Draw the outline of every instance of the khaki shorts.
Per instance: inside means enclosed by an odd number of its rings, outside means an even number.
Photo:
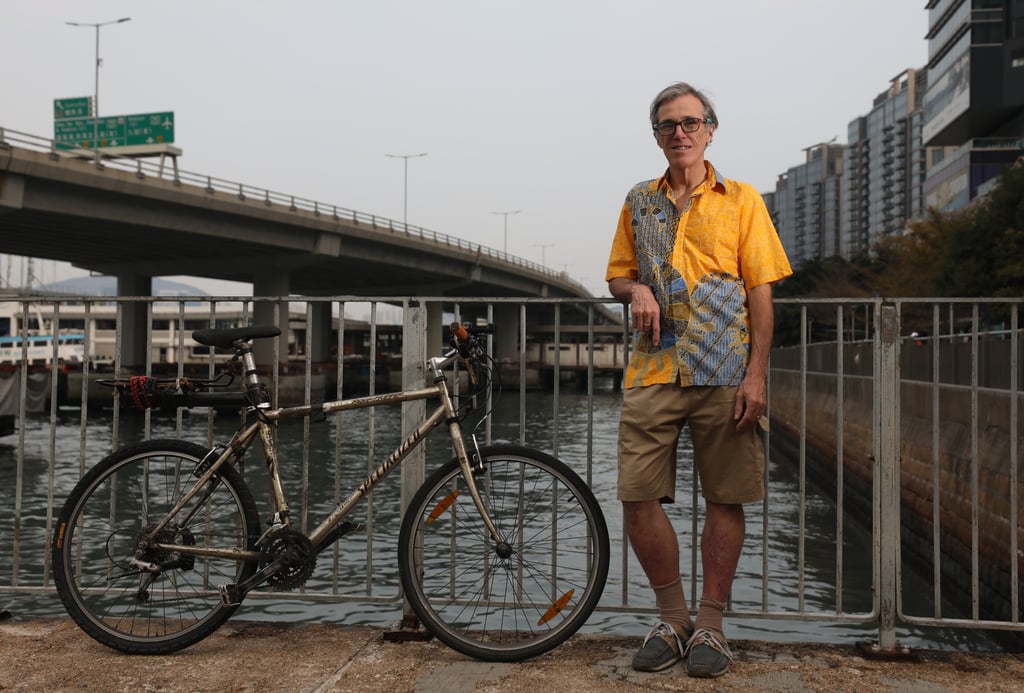
[[[674,503],[677,461],[676,453],[679,436],[684,425],[689,425],[702,495],[712,503],[739,504],[762,500],[765,494],[764,457],[760,427],[737,433],[733,416],[737,387],[681,387],[675,384],[659,384],[625,390],[620,421],[618,448],[618,497],[620,501],[658,500]]]

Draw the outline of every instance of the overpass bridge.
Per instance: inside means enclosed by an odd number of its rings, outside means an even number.
[[[332,205],[177,169],[140,159],[94,158],[92,153],[62,151],[53,140],[0,128],[0,252],[64,261],[93,272],[117,277],[120,296],[151,296],[153,276],[185,275],[252,283],[254,297],[272,297],[279,303],[288,296],[457,297],[591,298],[590,291],[567,275],[494,249],[426,229]],[[274,322],[273,301],[257,303],[255,321]],[[599,304],[599,320],[607,325],[618,322],[621,317]],[[587,322],[586,310],[560,316],[567,322]],[[538,315],[535,320],[551,322],[551,316]],[[144,318],[126,321],[126,330]]]
[[[67,261],[79,267],[111,276],[180,274],[253,283],[255,295],[386,295],[584,297],[592,294],[568,275],[494,249],[426,229],[332,205],[175,169],[165,176],[165,167],[139,159],[92,159],[59,151],[53,141],[0,128],[0,250],[15,254]]]

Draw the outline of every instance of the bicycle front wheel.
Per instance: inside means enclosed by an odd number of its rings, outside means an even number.
[[[610,563],[607,526],[595,497],[579,476],[563,463],[542,452],[517,446],[494,446],[481,449],[481,468],[473,477],[501,539],[496,543],[488,532],[470,496],[458,460],[452,460],[432,474],[416,494],[404,516],[399,539],[399,571],[404,594],[423,625],[448,646],[468,656],[491,661],[514,661],[536,656],[562,643],[586,621],[601,596]]]
[[[156,440],[121,449],[104,458],[77,483],[62,509],[51,544],[55,586],[69,614],[83,630],[100,643],[129,654],[161,654],[181,649],[205,638],[228,619],[238,605],[224,606],[218,586],[242,581],[256,572],[258,562],[231,556],[230,551],[253,549],[259,536],[259,517],[252,495],[236,470],[227,464],[174,517],[167,514],[198,479],[193,473],[209,449],[178,440]],[[155,536],[156,543],[225,551],[222,555],[196,555],[148,545],[147,536],[163,521],[167,523]]]

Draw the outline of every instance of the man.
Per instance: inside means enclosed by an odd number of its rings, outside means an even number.
[[[750,186],[724,177],[704,158],[719,123],[710,99],[686,83],[674,83],[662,91],[651,104],[650,115],[656,141],[668,161],[668,171],[660,178],[635,185],[626,198],[614,239],[606,276],[611,294],[628,305],[637,340],[626,373],[618,446],[619,462],[618,496],[623,505],[627,535],[654,591],[660,618],[632,660],[635,670],[662,671],[684,658],[689,676],[714,677],[726,673],[732,658],[721,624],[745,536],[744,504],[764,498],[764,458],[758,425],[765,412],[767,365],[773,329],[772,284],[792,273],[761,196]],[[689,426],[706,511],[701,540],[703,588],[695,623],[691,618],[680,579],[678,538],[661,504],[674,501],[677,441],[684,424]]]

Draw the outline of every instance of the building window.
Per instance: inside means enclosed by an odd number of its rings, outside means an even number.
[[[1003,24],[998,21],[982,21],[973,23],[972,32],[972,45],[988,45],[1001,44],[1004,39]]]

